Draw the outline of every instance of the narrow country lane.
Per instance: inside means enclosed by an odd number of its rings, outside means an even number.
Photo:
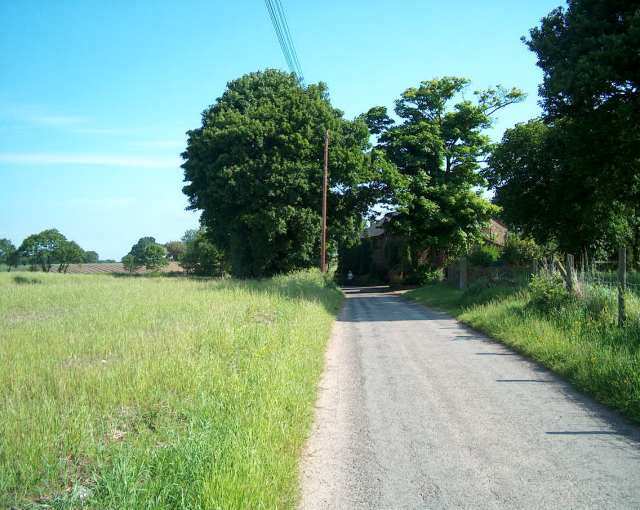
[[[481,335],[474,333],[447,315],[408,302],[382,289],[346,289],[347,301],[336,324],[327,355],[327,364],[321,384],[314,428],[303,459],[301,509],[519,508],[524,509],[640,508],[640,430],[578,392],[546,370]]]

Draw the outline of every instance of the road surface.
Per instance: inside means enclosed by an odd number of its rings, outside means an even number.
[[[546,370],[465,327],[448,315],[427,309],[381,289],[346,289],[347,299],[329,344],[325,372],[321,381],[314,428],[303,457],[301,509],[346,509],[480,508],[505,509],[640,508],[640,430],[578,392]]]

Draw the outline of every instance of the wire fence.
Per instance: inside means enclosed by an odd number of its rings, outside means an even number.
[[[517,267],[502,265],[487,267],[475,267],[469,264],[467,259],[463,258],[448,267],[446,277],[449,283],[462,289],[481,280],[519,286],[526,285],[533,274],[544,272],[561,274],[567,289],[572,293],[579,296],[610,300],[615,297],[618,310],[618,324],[623,325],[627,318],[627,300],[636,310],[640,301],[640,272],[627,257],[629,251],[624,247],[620,247],[617,260],[592,261],[585,256],[577,258],[570,254],[556,254],[534,262],[530,267]]]

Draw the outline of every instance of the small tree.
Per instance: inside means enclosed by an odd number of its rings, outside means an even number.
[[[143,253],[143,259],[146,270],[155,271],[168,264],[166,249],[161,245],[154,243],[146,246]]]
[[[145,265],[145,257],[144,253],[147,246],[151,245],[156,244],[155,238],[150,236],[146,236],[139,239],[132,247],[129,253],[135,258],[136,264],[139,268],[140,267]]]
[[[85,252],[84,253],[84,262],[87,263],[95,263],[99,262],[99,256],[97,252],[93,251],[87,251]]]
[[[188,231],[183,238],[188,240],[185,244],[185,251],[180,263],[187,273],[195,274],[205,276],[221,276],[224,272],[224,258],[223,254],[208,238],[205,234],[204,230],[196,231]]]
[[[170,260],[175,261],[179,261],[185,252],[185,243],[178,241],[171,241],[163,245],[167,251],[167,256]]]
[[[0,239],[0,264],[4,264],[8,265],[10,270],[11,265],[10,261],[13,256],[14,252],[16,252],[16,248],[13,244],[9,239]]]
[[[121,260],[122,263],[125,268],[129,273],[133,273],[139,267],[134,256],[130,254],[126,254]]]

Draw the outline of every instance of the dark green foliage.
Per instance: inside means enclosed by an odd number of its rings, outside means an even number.
[[[532,239],[521,237],[513,233],[508,233],[505,244],[502,250],[501,258],[504,263],[513,266],[529,266],[536,260],[540,260],[543,256],[543,248],[535,243]]]
[[[139,238],[139,240],[131,247],[129,254],[134,257],[138,266],[143,266],[145,262],[144,252],[147,246],[151,245],[156,244],[155,238],[150,236]]]
[[[148,270],[155,271],[168,264],[167,256],[167,252],[163,245],[156,243],[155,238],[149,236],[140,238],[132,247],[129,253],[122,258],[122,263],[129,272],[133,272],[136,269],[143,266]]]
[[[512,227],[535,239],[539,244],[554,243],[563,251],[578,253],[585,249],[594,250],[603,243],[615,246],[619,238],[632,227],[629,210],[616,200],[604,200],[600,193],[598,181],[585,176],[585,166],[580,160],[571,156],[578,142],[574,136],[578,135],[564,129],[568,122],[560,121],[549,127],[541,120],[533,120],[506,131],[501,142],[495,147],[483,172],[490,185],[495,191],[494,202],[502,208],[502,217]]]
[[[144,248],[143,255],[144,265],[147,270],[155,271],[167,265],[168,263],[166,249],[161,245],[154,243],[153,244],[149,244]]]
[[[487,267],[495,265],[501,259],[501,251],[497,246],[490,244],[479,244],[473,249],[469,255],[469,264],[476,266]]]
[[[129,273],[133,273],[138,267],[141,267],[141,265],[137,263],[137,262],[134,256],[130,254],[128,254],[123,257],[121,261],[124,267]]]
[[[180,263],[187,273],[204,276],[222,276],[225,271],[225,266],[223,253],[213,245],[203,230],[198,231],[192,230],[186,232],[183,238],[185,250],[180,259]]]
[[[317,265],[319,260],[323,141],[326,128],[331,132],[330,160],[329,232],[331,244],[354,241],[360,232],[363,216],[385,191],[384,173],[390,169],[378,164],[365,154],[368,144],[368,128],[362,120],[348,121],[330,104],[325,84],[303,86],[295,77],[275,70],[247,74],[229,83],[223,95],[202,114],[202,127],[189,131],[187,149],[183,154],[186,185],[183,189],[189,199],[190,208],[202,211],[201,221],[212,243],[221,249],[236,276],[264,276]]]
[[[85,252],[78,244],[73,241],[67,241],[62,244],[59,251],[58,266],[58,273],[67,272],[69,264],[74,263],[82,263],[85,258]]]
[[[9,239],[0,239],[0,264],[4,264],[9,265],[14,253],[16,252],[16,248],[13,244]]]
[[[84,252],[84,258],[83,262],[88,263],[98,263],[99,261],[99,256],[97,252],[93,251],[88,251]]]
[[[12,257],[12,261],[11,265],[17,266],[19,259],[31,265],[31,269],[34,270],[39,267],[43,272],[50,272],[52,264],[58,264],[58,272],[66,272],[69,264],[74,263],[82,262],[84,258],[84,252],[80,246],[73,241],[66,240],[68,239],[56,229],[50,229],[28,236],[22,243],[19,249]]]
[[[530,31],[530,39],[525,42],[536,55],[545,77],[540,89],[545,122],[534,121],[508,131],[491,164],[497,203],[503,206],[506,220],[541,242],[554,238],[563,250],[576,252],[606,246],[609,250],[621,242],[632,242],[635,260],[640,258],[640,100],[640,3],[636,0],[568,0],[568,7],[555,9]]]
[[[396,102],[395,112],[402,122],[393,124],[382,107],[373,108],[364,116],[373,134],[379,134],[379,147],[390,161],[396,165],[404,179],[395,188],[398,213],[391,221],[391,228],[394,233],[408,239],[413,253],[412,260],[433,267],[441,267],[447,258],[464,252],[481,239],[483,229],[498,209],[482,197],[476,189],[484,184],[484,179],[479,174],[480,162],[490,150],[489,138],[482,132],[492,124],[492,115],[498,110],[523,98],[523,94],[516,89],[507,90],[502,87],[476,92],[476,101],[462,99],[454,103],[468,84],[468,80],[454,76],[422,82],[419,87],[407,89]]]
[[[338,255],[338,264],[337,273],[340,278],[345,279],[348,272],[351,271],[354,276],[358,276],[369,275],[372,270],[372,260],[373,250],[372,243],[370,238],[362,238],[359,243],[349,247],[342,246],[339,250]]]

